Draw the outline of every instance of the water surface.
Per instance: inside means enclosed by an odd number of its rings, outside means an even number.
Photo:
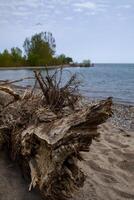
[[[74,67],[65,68],[63,75],[64,82],[65,81],[66,81],[70,75],[70,71],[73,75],[73,73],[78,73],[78,77],[82,82],[81,93],[86,96],[93,99],[102,99],[111,96],[113,97],[115,101],[126,103],[134,104],[134,64],[95,64],[95,66],[90,68],[82,68],[78,67],[72,68]],[[0,80],[14,80],[19,79],[25,77],[33,76],[33,72],[32,69],[18,69],[20,70],[6,69],[8,70],[2,69],[4,70],[0,70]],[[33,84],[34,82],[31,80],[26,80],[17,84],[19,84],[25,85],[24,86]],[[51,68],[51,73],[53,73],[53,71]],[[45,70],[43,73],[45,74]]]

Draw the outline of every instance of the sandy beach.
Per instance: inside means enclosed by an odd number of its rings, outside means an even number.
[[[0,200],[134,200],[134,0],[28,0],[0,0],[0,105]]]
[[[99,127],[100,137],[97,141],[94,140],[91,146],[89,153],[84,153],[83,156],[86,161],[79,163],[82,169],[87,176],[86,181],[83,188],[78,192],[77,192],[72,200],[134,200],[134,125],[134,117],[133,119],[134,111],[134,107],[130,106],[114,105],[113,109],[114,113],[113,117],[106,123]],[[28,186],[25,182],[22,177],[19,169],[7,160],[6,156],[1,154],[0,165],[0,200],[40,200],[41,198],[34,192],[28,193]]]
[[[90,153],[84,154],[85,162],[80,163],[81,167],[84,171],[87,177],[84,187],[79,192],[73,200],[130,200],[134,200],[134,140],[134,107],[132,106],[117,104],[113,105],[113,111],[114,113],[112,118],[106,123],[100,126],[99,130],[100,132],[100,137],[98,141],[93,141],[90,149]]]
[[[110,123],[106,123],[100,127],[100,132],[101,134],[100,141],[94,141],[88,154],[84,154],[85,161],[81,166],[87,176],[86,182],[84,186],[79,193],[73,200],[124,200],[129,199],[134,200],[134,189],[133,191],[134,185],[134,137],[133,132],[127,131],[122,131],[116,128]]]

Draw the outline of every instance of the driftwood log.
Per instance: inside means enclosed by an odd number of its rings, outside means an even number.
[[[23,174],[26,178],[28,177],[30,181],[29,186],[29,192],[33,188],[37,188],[45,199],[57,200],[70,198],[78,188],[83,186],[85,178],[85,176],[78,165],[78,160],[82,160],[81,152],[88,152],[93,139],[99,136],[97,129],[98,125],[104,123],[112,114],[111,108],[112,102],[111,97],[93,106],[88,106],[78,107],[66,113],[66,107],[59,111],[55,111],[48,105],[44,99],[45,91],[42,79],[41,82],[41,91],[43,88],[43,99],[40,93],[26,92],[22,94],[18,94],[10,88],[6,89],[1,86],[0,99],[0,148],[7,147],[11,156],[12,160],[16,160],[21,166]],[[36,73],[36,75],[37,80],[41,78]],[[3,100],[6,99],[6,102]]]

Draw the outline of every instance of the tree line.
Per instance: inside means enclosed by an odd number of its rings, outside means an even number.
[[[26,38],[23,44],[24,51],[24,55],[23,52],[20,48],[16,47],[11,48],[11,49],[9,52],[6,48],[1,54],[0,52],[0,67],[10,67],[29,66],[46,66],[60,65],[69,64],[74,61],[71,59],[73,58],[68,57],[63,54],[62,54],[58,56],[55,55],[56,51],[56,46],[55,39],[52,34],[53,33],[47,32],[42,32],[32,36],[31,38]]]

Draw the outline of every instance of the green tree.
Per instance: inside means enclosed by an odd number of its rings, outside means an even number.
[[[83,60],[82,66],[83,65],[85,67],[89,67],[91,65],[91,61],[89,59],[87,60]]]
[[[12,59],[11,55],[7,49],[6,48],[3,52],[3,53],[0,54],[0,66],[3,67],[7,67],[11,65],[12,65]]]
[[[74,61],[73,60],[73,59],[69,57],[67,57],[63,54],[62,54],[58,56],[57,59],[59,64],[69,64]]]
[[[73,59],[70,57],[66,57],[66,63],[69,64],[73,62]]]
[[[58,59],[59,64],[65,64],[65,60],[66,56],[64,54],[60,54],[62,55],[59,55],[57,59]]]
[[[24,64],[24,58],[22,56],[22,50],[17,47],[13,48],[11,48],[11,52],[12,60],[14,66],[19,66]]]
[[[22,58],[22,50],[19,48],[17,47],[13,48],[15,47],[11,48],[11,54],[13,57]]]
[[[1,54],[0,52],[0,67],[12,67],[21,66],[25,65],[25,61],[23,57],[22,58],[22,53],[21,48],[20,50],[17,46],[16,48],[12,48],[10,53],[6,48]]]
[[[23,45],[28,63],[31,65],[43,65],[47,64],[49,65],[51,63],[53,56],[55,52],[56,44],[55,45],[55,40],[52,35],[51,33],[43,32],[41,32],[41,33],[33,35],[30,39],[28,38],[24,41],[24,45]]]
[[[33,35],[31,38],[26,38],[23,45],[25,53],[25,55],[22,54],[22,50],[20,48],[16,47],[11,48],[11,49],[10,53],[6,48],[1,54],[0,52],[0,67],[7,67],[14,66],[12,67],[19,66],[31,66],[58,65],[71,64],[69,63],[73,62],[72,58],[68,57],[67,58],[64,54],[58,55],[60,56],[55,56],[55,51],[56,47],[55,40],[51,32],[42,32],[41,33]]]

